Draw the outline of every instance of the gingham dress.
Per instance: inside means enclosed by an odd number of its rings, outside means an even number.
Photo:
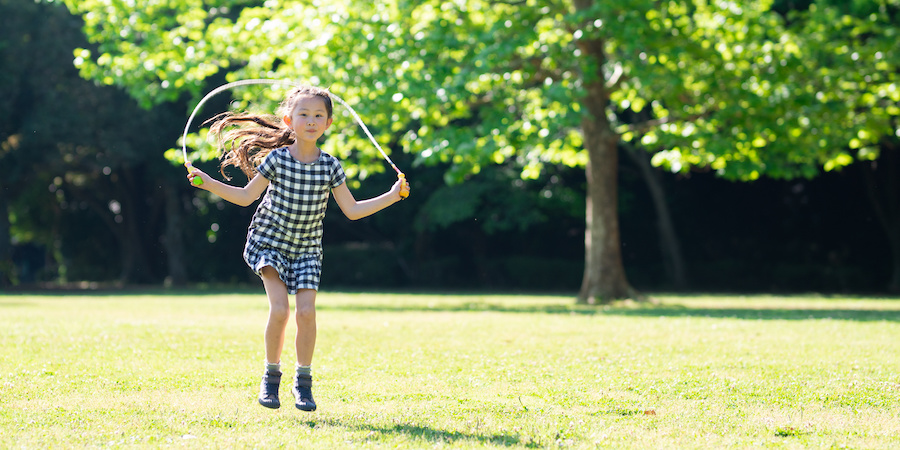
[[[316,161],[308,164],[295,160],[286,147],[271,151],[256,170],[269,181],[269,186],[251,221],[243,254],[245,261],[256,274],[261,275],[262,267],[271,266],[276,270],[292,295],[300,289],[318,289],[321,271],[323,228],[322,224],[331,190],[347,181],[339,160],[322,151]]]

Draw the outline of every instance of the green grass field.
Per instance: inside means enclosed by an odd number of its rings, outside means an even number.
[[[262,291],[248,294],[205,293],[0,295],[0,448],[139,447],[210,448],[750,448],[900,448],[900,300],[808,297],[657,296],[659,306],[620,305],[602,308],[575,306],[571,298],[540,296],[354,294],[320,293],[318,303],[319,334],[313,374],[319,411],[307,414],[293,408],[287,380],[282,381],[282,409],[272,411],[255,404],[263,357],[262,333],[268,308]],[[283,360],[291,367],[293,358],[291,326]]]

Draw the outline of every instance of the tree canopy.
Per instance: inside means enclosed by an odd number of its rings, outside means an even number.
[[[871,158],[879,136],[896,134],[886,119],[895,114],[900,93],[895,77],[894,27],[888,12],[889,2],[858,2],[855,10],[821,2],[787,17],[772,11],[772,1],[732,2],[667,2],[637,1],[595,2],[579,12],[567,2],[384,2],[362,5],[352,0],[329,2],[218,0],[147,1],[140,4],[102,0],[67,1],[71,9],[84,15],[86,33],[98,46],[96,52],[80,49],[74,59],[85,77],[124,87],[145,106],[171,101],[186,92],[198,97],[210,76],[223,71],[230,78],[280,78],[324,84],[364,112],[364,116],[379,128],[383,139],[427,158],[458,162],[452,174],[466,174],[486,163],[522,158],[526,176],[545,163],[583,164],[579,101],[584,80],[599,76],[611,81],[614,112],[635,114],[615,119],[616,131],[625,139],[654,150],[656,163],[677,171],[707,165],[729,178],[814,176],[818,169],[843,167],[856,157]],[[609,59],[603,67],[590,67],[594,62],[581,57],[576,41],[600,36]]]
[[[327,86],[355,107],[376,132],[379,141],[416,156],[417,164],[449,163],[446,179],[458,182],[488,164],[515,163],[525,178],[537,176],[547,163],[588,168],[589,173],[605,163],[615,165],[609,154],[589,165],[588,130],[595,126],[606,147],[623,141],[652,152],[654,164],[679,173],[704,166],[729,179],[814,177],[823,170],[836,170],[858,159],[877,159],[886,139],[897,139],[896,38],[897,0],[874,0],[847,5],[822,0],[798,11],[779,11],[771,0],[658,2],[649,0],[512,2],[475,0],[361,3],[357,0],[321,1],[178,0],[131,2],[107,0],[64,0],[71,10],[84,16],[86,34],[97,48],[76,50],[75,62],[85,77],[123,87],[146,108],[189,95],[197,99],[215,74],[224,74],[227,80],[276,77]],[[361,177],[379,169],[377,156],[354,127],[344,127],[325,145],[340,157],[354,156]],[[608,194],[596,209],[616,209]],[[258,93],[235,94],[246,101],[258,101]],[[615,231],[609,217],[596,219]]]

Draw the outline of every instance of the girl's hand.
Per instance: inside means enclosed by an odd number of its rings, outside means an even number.
[[[188,166],[188,173],[187,178],[190,184],[195,187],[202,189],[206,189],[206,187],[210,185],[211,177],[195,167],[191,166]],[[194,180],[199,178],[199,182]]]
[[[401,174],[398,179],[392,187],[391,192],[399,196],[401,200],[405,199],[409,195],[410,189],[410,185],[405,176]]]

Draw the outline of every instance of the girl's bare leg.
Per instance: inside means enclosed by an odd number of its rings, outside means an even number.
[[[295,342],[298,366],[296,372],[292,391],[295,397],[295,407],[304,411],[315,411],[317,407],[311,391],[312,379],[309,366],[311,365],[317,333],[315,307],[316,290],[299,290],[296,296],[296,313],[297,333]]]
[[[261,270],[262,279],[269,303],[269,315],[265,331],[266,362],[279,364],[284,344],[286,328],[290,315],[290,307],[288,297],[287,287],[279,277],[276,270],[270,266],[266,266]]]
[[[297,358],[297,363],[302,366],[307,366],[311,365],[315,346],[317,333],[316,322],[315,301],[317,292],[314,290],[307,289],[298,291],[296,295],[296,315],[297,333],[295,342]]]

